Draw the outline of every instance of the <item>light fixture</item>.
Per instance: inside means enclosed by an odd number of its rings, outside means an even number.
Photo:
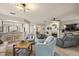
[[[66,25],[64,25],[64,30],[66,27]]]
[[[50,20],[52,21],[56,21],[57,18],[53,17],[52,16]]]
[[[20,3],[16,4],[17,7],[25,12],[31,10],[32,9],[32,5],[27,3],[28,4],[24,3]]]

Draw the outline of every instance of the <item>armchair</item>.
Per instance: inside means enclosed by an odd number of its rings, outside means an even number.
[[[54,54],[56,42],[55,38],[51,36],[50,36],[43,42],[45,43],[37,43],[35,46],[35,50],[36,48],[35,53],[36,51],[36,56],[54,56]]]

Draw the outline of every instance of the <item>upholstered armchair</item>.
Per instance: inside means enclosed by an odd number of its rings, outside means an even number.
[[[45,43],[36,43],[35,48],[36,57],[37,56],[54,56],[55,48],[56,43],[56,39],[54,37],[50,36],[48,37],[47,38],[44,42]]]

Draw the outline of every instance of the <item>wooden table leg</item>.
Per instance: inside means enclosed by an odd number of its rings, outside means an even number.
[[[13,45],[13,56],[15,56],[15,47],[14,46],[16,45]]]
[[[32,51],[32,45],[30,45],[28,49],[29,51],[29,57],[31,55]]]
[[[32,51],[32,43],[30,47],[31,47],[31,53]]]

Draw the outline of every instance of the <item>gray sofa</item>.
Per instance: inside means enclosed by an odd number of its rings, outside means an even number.
[[[78,46],[79,44],[79,35],[72,35],[64,34],[62,38],[57,38],[57,43],[56,44],[57,46],[66,48],[69,47]]]

